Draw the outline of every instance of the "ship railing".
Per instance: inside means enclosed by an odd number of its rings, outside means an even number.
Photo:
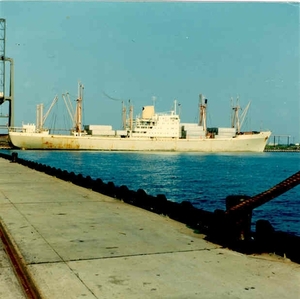
[[[8,130],[10,132],[24,132],[24,128],[22,127],[9,127]]]
[[[27,133],[45,133],[49,132],[49,129],[45,128],[39,129],[35,129],[23,127],[9,127],[8,130],[10,132]]]
[[[179,115],[174,112],[176,111],[170,110],[172,111],[160,112],[156,112],[155,115],[160,116],[177,116]]]

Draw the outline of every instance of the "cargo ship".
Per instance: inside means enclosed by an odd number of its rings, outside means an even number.
[[[82,150],[115,151],[161,151],[184,152],[263,152],[268,139],[271,135],[271,131],[256,131],[242,132],[241,129],[242,122],[239,116],[240,106],[233,107],[233,114],[231,127],[221,128],[216,127],[210,128],[206,126],[206,116],[207,100],[200,94],[199,105],[199,121],[196,123],[181,123],[179,113],[177,113],[177,104],[175,100],[174,105],[174,109],[165,113],[156,113],[154,105],[142,107],[141,115],[133,118],[133,107],[130,105],[128,115],[125,106],[122,113],[123,127],[119,130],[115,130],[109,125],[82,125],[82,115],[83,85],[79,82],[78,91],[78,96],[73,121],[74,126],[70,130],[69,134],[52,134],[51,130],[44,128],[45,116],[49,114],[49,109],[44,117],[40,104],[37,108],[37,120],[36,124],[23,124],[20,128],[12,127],[9,128],[9,137],[13,146],[20,149],[29,150]],[[69,113],[72,109],[68,109]]]

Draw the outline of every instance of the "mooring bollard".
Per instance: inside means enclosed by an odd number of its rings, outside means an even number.
[[[245,240],[249,240],[251,235],[251,225],[252,211],[241,211],[233,218],[229,219],[230,224],[229,227],[229,234],[231,234],[232,238],[236,240],[242,241]],[[226,197],[226,211],[230,210],[233,207],[244,201],[248,200],[250,197],[245,195],[231,195]]]
[[[18,153],[14,152],[12,154],[11,162],[15,163],[16,161],[17,163],[18,157]]]

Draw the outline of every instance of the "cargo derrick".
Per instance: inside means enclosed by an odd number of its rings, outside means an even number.
[[[300,263],[300,238],[282,232],[276,233],[268,221],[260,220],[260,225],[256,225],[256,234],[251,234],[251,224],[252,210],[266,203],[279,196],[300,184],[300,171],[276,185],[268,190],[258,194],[252,197],[239,195],[234,195],[226,197],[226,211],[220,210],[214,212],[213,220],[208,233],[208,239],[237,250],[245,252],[262,251],[266,251],[275,252],[279,250],[285,256],[287,252],[291,252],[292,259]]]

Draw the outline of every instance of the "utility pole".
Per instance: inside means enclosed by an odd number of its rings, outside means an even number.
[[[9,101],[8,114],[4,116],[0,115],[1,118],[8,118],[8,122],[6,125],[0,124],[0,129],[4,129],[8,127],[14,127],[14,66],[13,59],[6,57],[5,49],[6,35],[6,20],[0,17],[0,105],[2,105],[5,101]],[[9,77],[9,87],[8,92],[6,86],[6,77],[7,73],[6,68],[6,62],[10,62]]]

